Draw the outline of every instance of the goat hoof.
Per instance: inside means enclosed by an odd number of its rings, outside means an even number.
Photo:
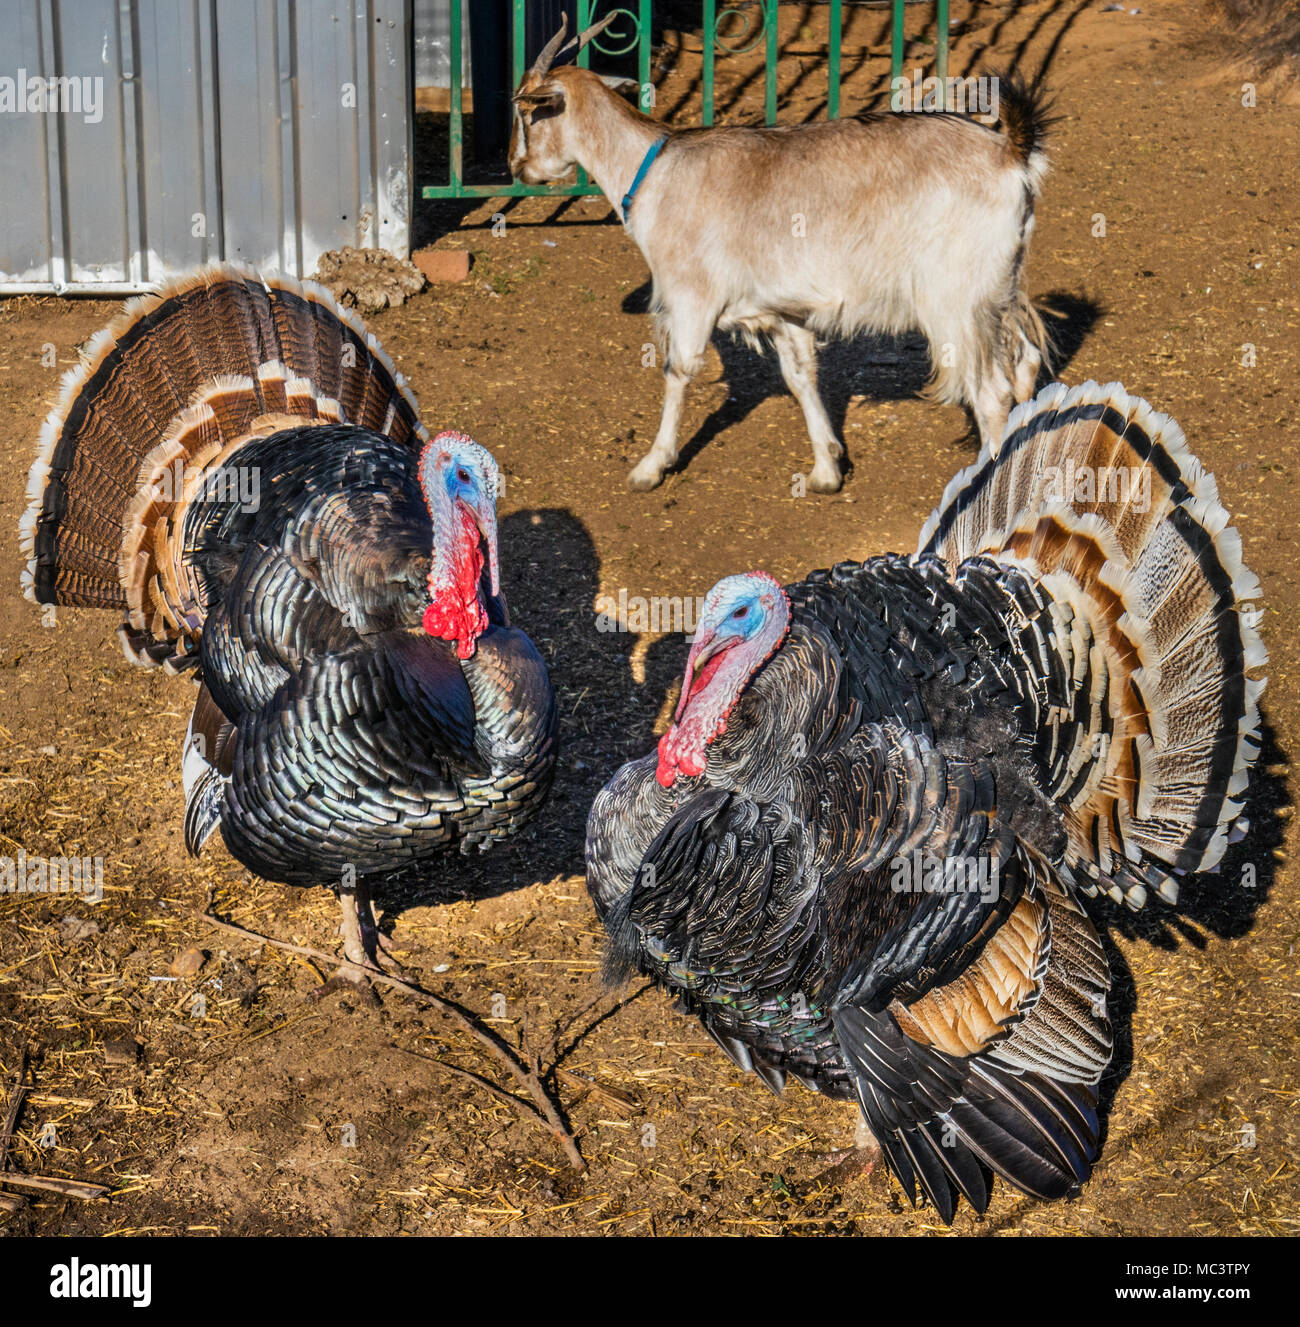
[[[827,472],[814,469],[809,478],[809,488],[814,492],[825,494],[832,494],[840,491],[844,479],[838,469]]]
[[[654,470],[644,470],[638,467],[628,474],[626,483],[628,488],[633,491],[644,492],[656,488],[662,481],[663,476],[662,471]]]

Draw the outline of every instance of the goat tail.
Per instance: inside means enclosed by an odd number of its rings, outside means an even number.
[[[1014,156],[1025,167],[1031,192],[1036,195],[1048,168],[1049,159],[1046,147],[1047,131],[1057,118],[1050,114],[1051,102],[1044,87],[1037,81],[1028,84],[1017,75],[1006,74],[998,77],[999,126]]]

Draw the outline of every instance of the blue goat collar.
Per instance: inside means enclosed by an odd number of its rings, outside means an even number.
[[[623,223],[626,225],[633,201],[649,170],[668,139],[668,135],[664,134],[653,143],[644,156],[628,190],[622,198],[621,207]]]

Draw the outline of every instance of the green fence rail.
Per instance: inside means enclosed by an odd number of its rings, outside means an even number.
[[[714,124],[716,59],[746,54],[764,44],[764,123],[773,125],[777,120],[778,32],[779,0],[751,0],[745,5],[732,0],[702,0],[703,71],[701,85],[703,126]],[[450,0],[449,178],[446,183],[423,186],[422,195],[427,199],[594,195],[601,191],[579,170],[576,183],[565,186],[533,186],[514,181],[494,183],[466,183],[464,176],[463,0]],[[641,108],[649,110],[655,101],[651,76],[652,0],[629,0],[628,4],[615,7],[620,17],[578,54],[578,65],[589,68],[593,51],[615,58],[636,50]],[[829,0],[829,36],[827,70],[827,117],[838,118],[841,100],[843,0]],[[934,0],[936,47],[934,75],[940,88],[946,85],[949,47],[949,0]],[[517,86],[525,73],[525,15],[527,0],[512,0],[511,40],[513,85]],[[908,0],[892,0],[891,31],[891,81],[902,75],[905,50],[904,13]],[[609,5],[600,0],[577,0],[578,31],[609,14]],[[738,21],[721,34],[718,25],[730,17]]]

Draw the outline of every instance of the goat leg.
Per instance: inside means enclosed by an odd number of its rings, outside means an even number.
[[[1011,385],[1000,369],[996,368],[979,383],[974,395],[972,410],[979,433],[981,444],[988,447],[992,456],[996,457],[999,453],[1012,399]]]
[[[646,491],[657,487],[662,480],[666,468],[676,460],[678,453],[677,440],[685,393],[691,375],[681,371],[674,365],[670,365],[665,375],[665,394],[660,426],[653,445],[627,477],[627,486],[634,491]]]
[[[807,482],[814,492],[835,493],[843,486],[839,461],[843,448],[834,431],[819,392],[815,338],[807,328],[787,321],[772,333],[784,382],[803,412],[814,455],[814,466]]]

